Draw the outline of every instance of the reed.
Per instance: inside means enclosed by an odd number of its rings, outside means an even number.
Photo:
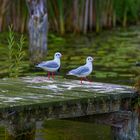
[[[14,67],[13,58],[14,48],[15,42],[13,28],[12,26],[9,26],[9,30],[8,43],[8,60],[7,58],[8,62],[7,60],[8,65],[8,69],[9,77],[12,77],[13,75],[13,71]]]
[[[17,77],[19,76],[21,71],[22,71],[22,60],[24,56],[25,53],[24,52],[23,48],[25,43],[25,39],[23,35],[21,35],[19,42],[15,43],[16,42],[15,39],[15,35],[13,31],[13,26],[9,26],[9,30],[8,43],[8,62],[7,60],[8,65],[8,69],[9,77]]]
[[[73,32],[80,33],[78,32],[86,33],[89,31],[93,31],[100,32],[102,28],[112,28],[118,26],[125,27],[130,25],[139,23],[140,19],[139,8],[140,10],[140,0],[45,0],[47,1],[47,5],[49,21],[49,27],[50,31],[57,32],[63,35],[67,32]],[[1,4],[0,9],[0,31],[4,30],[8,28],[9,24],[13,24],[14,31],[23,32],[25,32],[27,28],[26,28],[28,16],[27,11],[27,7],[25,3],[25,0],[13,0],[12,2],[9,0],[0,0]]]
[[[62,36],[65,32],[64,18],[64,4],[63,0],[57,0],[58,11],[59,15],[59,23],[60,29],[60,33]]]
[[[15,59],[14,66],[15,64],[15,69],[14,73],[15,77],[18,77],[20,73],[21,71],[22,73],[22,61],[24,57],[25,53],[23,50],[24,45],[25,43],[25,39],[23,35],[21,35],[19,42],[16,44],[17,48],[17,52],[16,50],[17,53],[15,55]]]

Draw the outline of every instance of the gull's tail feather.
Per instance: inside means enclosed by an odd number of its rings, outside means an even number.
[[[74,75],[73,70],[72,70],[68,72],[67,75]]]
[[[61,70],[61,66],[60,66],[57,71],[58,72],[62,71]]]
[[[34,66],[37,68],[39,68],[38,64]]]
[[[35,67],[40,68],[42,68],[45,62],[46,61],[44,61],[36,65],[35,66]]]
[[[73,75],[73,74],[69,72],[65,75]]]
[[[38,64],[34,66],[37,68],[41,68],[40,64]]]

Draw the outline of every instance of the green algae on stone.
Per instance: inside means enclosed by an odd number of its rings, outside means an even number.
[[[125,94],[124,95],[125,98],[125,95],[129,97],[133,92],[133,90],[129,87],[110,84],[100,83],[93,82],[95,83],[90,83],[85,81],[83,85],[80,84],[80,81],[74,80],[61,79],[57,80],[49,80],[45,77],[24,77],[26,78],[18,79],[1,79],[0,82],[0,101],[1,101],[0,105],[0,109],[7,108],[20,108],[20,106],[23,108],[27,106],[31,106],[33,107],[40,104],[40,105],[45,104],[45,106],[57,105],[59,103],[66,104],[67,102],[76,103],[76,102],[85,103],[89,100],[93,102],[104,102],[108,100],[118,100],[121,98],[121,94]]]

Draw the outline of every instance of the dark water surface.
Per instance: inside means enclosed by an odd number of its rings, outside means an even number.
[[[94,65],[94,70],[92,74],[88,77],[93,81],[97,81],[113,83],[129,85],[133,85],[134,81],[134,79],[138,74],[139,76],[139,69],[135,66],[135,62],[140,60],[140,30],[136,28],[137,29],[133,28],[127,31],[103,32],[99,35],[89,34],[91,35],[85,36],[75,36],[69,35],[64,38],[59,37],[57,36],[49,35],[48,55],[46,59],[52,59],[53,54],[58,51],[62,53],[63,55],[62,60],[61,58],[62,63],[60,72],[57,74],[59,75],[66,78],[70,78],[77,79],[77,78],[71,76],[67,76],[66,73],[70,70],[84,64],[87,56],[91,56],[95,58]],[[37,73],[39,75],[44,75],[45,73],[41,71],[39,72],[41,73]],[[35,72],[30,74],[37,74],[35,69]]]
[[[95,57],[94,66],[94,71],[89,77],[92,81],[96,81],[113,83],[129,85],[133,85],[136,77],[140,75],[140,69],[135,66],[135,62],[140,60],[140,28],[134,27],[128,30],[120,30],[107,32],[103,32],[99,35],[90,34],[87,36],[78,36],[68,35],[63,38],[53,34],[49,34],[48,50],[48,54],[46,58],[48,60],[53,58],[53,54],[57,51],[61,52],[63,55],[62,60],[62,64],[61,69],[58,75],[64,78],[71,78],[75,79],[75,77],[66,76],[66,74],[70,69],[75,68],[80,65],[85,63],[85,60],[88,55]],[[50,121],[46,121],[44,124],[44,128],[40,130],[42,135],[37,140],[110,140],[110,128],[106,126],[92,124],[88,123],[72,121],[58,120],[54,120]],[[0,77],[8,76],[7,69],[7,65],[6,60],[8,56],[6,51],[7,49],[7,43],[6,39],[3,34],[0,34],[0,55],[1,53],[0,62],[0,66],[1,68],[0,73]],[[22,70],[20,76],[33,75],[45,75],[46,73],[40,70],[34,68],[30,68],[28,62],[28,56],[27,54],[24,63],[23,61]],[[0,140],[5,140],[6,136],[5,129],[1,129],[0,136]],[[27,50],[28,43],[26,43],[25,50],[26,52]]]

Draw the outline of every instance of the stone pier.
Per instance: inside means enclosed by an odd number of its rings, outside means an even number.
[[[93,83],[85,82],[81,85],[80,81],[74,80],[59,79],[53,80],[49,80],[45,77],[24,77],[26,78],[14,79],[0,79],[0,121],[4,124],[8,131],[9,135],[9,140],[34,140],[36,134],[36,122],[41,121],[45,119],[54,119],[81,118],[85,118],[93,121],[93,120],[97,123],[102,123],[111,126],[112,134],[112,140],[138,140],[138,116],[134,109],[134,103],[138,97],[135,91],[131,87],[119,85],[94,82]]]

